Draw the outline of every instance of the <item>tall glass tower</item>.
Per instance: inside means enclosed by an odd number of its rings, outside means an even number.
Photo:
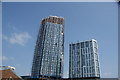
[[[98,48],[97,41],[93,39],[92,40],[84,41],[83,42],[71,43],[69,46],[69,78],[100,78],[100,74],[99,61],[98,52]]]
[[[43,77],[52,77],[59,78],[63,76],[63,65],[64,49],[64,18],[55,16],[50,16],[46,18],[41,21],[40,31],[39,31],[36,43],[36,46],[34,51],[34,55],[32,67],[32,71],[31,73],[32,77],[38,78]]]

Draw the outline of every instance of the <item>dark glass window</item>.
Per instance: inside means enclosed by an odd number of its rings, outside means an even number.
[[[84,48],[84,42],[81,43],[81,48]]]
[[[90,41],[90,45],[92,48],[92,41]]]
[[[73,49],[75,50],[75,44],[72,44]]]
[[[93,51],[93,48],[91,46],[90,50],[92,54]]]
[[[95,48],[95,52],[97,52],[97,48],[95,46],[94,50]]]
[[[94,42],[94,46],[97,47],[97,44],[95,40]]]
[[[89,47],[89,41],[86,41],[85,44],[86,47]]]
[[[78,50],[80,46],[78,42],[77,44],[77,48]]]
[[[87,50],[87,48],[85,49],[86,53],[88,53]]]

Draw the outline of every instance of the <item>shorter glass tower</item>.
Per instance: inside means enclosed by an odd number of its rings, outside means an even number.
[[[75,43],[71,43],[69,46],[69,78],[90,78],[88,77],[97,78],[95,77],[99,78],[100,76],[99,60],[98,53],[98,48],[97,41],[93,39],[91,40],[86,41]]]

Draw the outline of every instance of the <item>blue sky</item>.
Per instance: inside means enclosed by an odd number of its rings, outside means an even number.
[[[2,52],[2,57],[3,65],[16,67],[16,68],[15,72],[19,75],[26,75],[30,74],[35,46],[38,33],[40,26],[40,21],[44,18],[51,15],[56,16],[60,16],[64,17],[65,21],[65,38],[64,65],[64,77],[68,77],[68,73],[69,67],[68,63],[69,61],[69,44],[70,42],[74,42],[86,40],[95,39],[98,41],[99,51],[100,65],[101,73],[101,77],[111,78],[119,76],[118,75],[118,25],[118,8],[117,3],[111,2],[80,2],[72,3],[68,2],[60,3],[55,3],[49,2],[45,3],[41,2],[35,3],[30,3],[26,2],[22,3],[7,3],[7,2],[2,4],[2,14],[3,18],[2,19],[3,42],[2,47],[3,45]]]

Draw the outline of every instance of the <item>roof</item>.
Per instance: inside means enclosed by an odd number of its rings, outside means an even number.
[[[95,39],[90,39],[92,40],[87,40],[74,42],[70,42],[70,44],[75,44],[85,42],[89,41],[93,41],[97,42],[97,40]]]
[[[64,24],[64,18],[56,16],[49,16],[47,17],[43,19],[42,19],[41,23],[44,24],[47,22],[59,24]]]
[[[2,73],[2,76],[0,76],[0,80],[2,77],[2,80],[5,80],[9,78],[9,79],[13,79],[22,80],[21,77],[17,76],[19,75],[15,75],[17,74],[10,69],[5,69],[7,70],[0,70],[0,73]]]
[[[0,70],[4,70],[8,69],[15,70],[15,67],[7,66],[0,66]]]

